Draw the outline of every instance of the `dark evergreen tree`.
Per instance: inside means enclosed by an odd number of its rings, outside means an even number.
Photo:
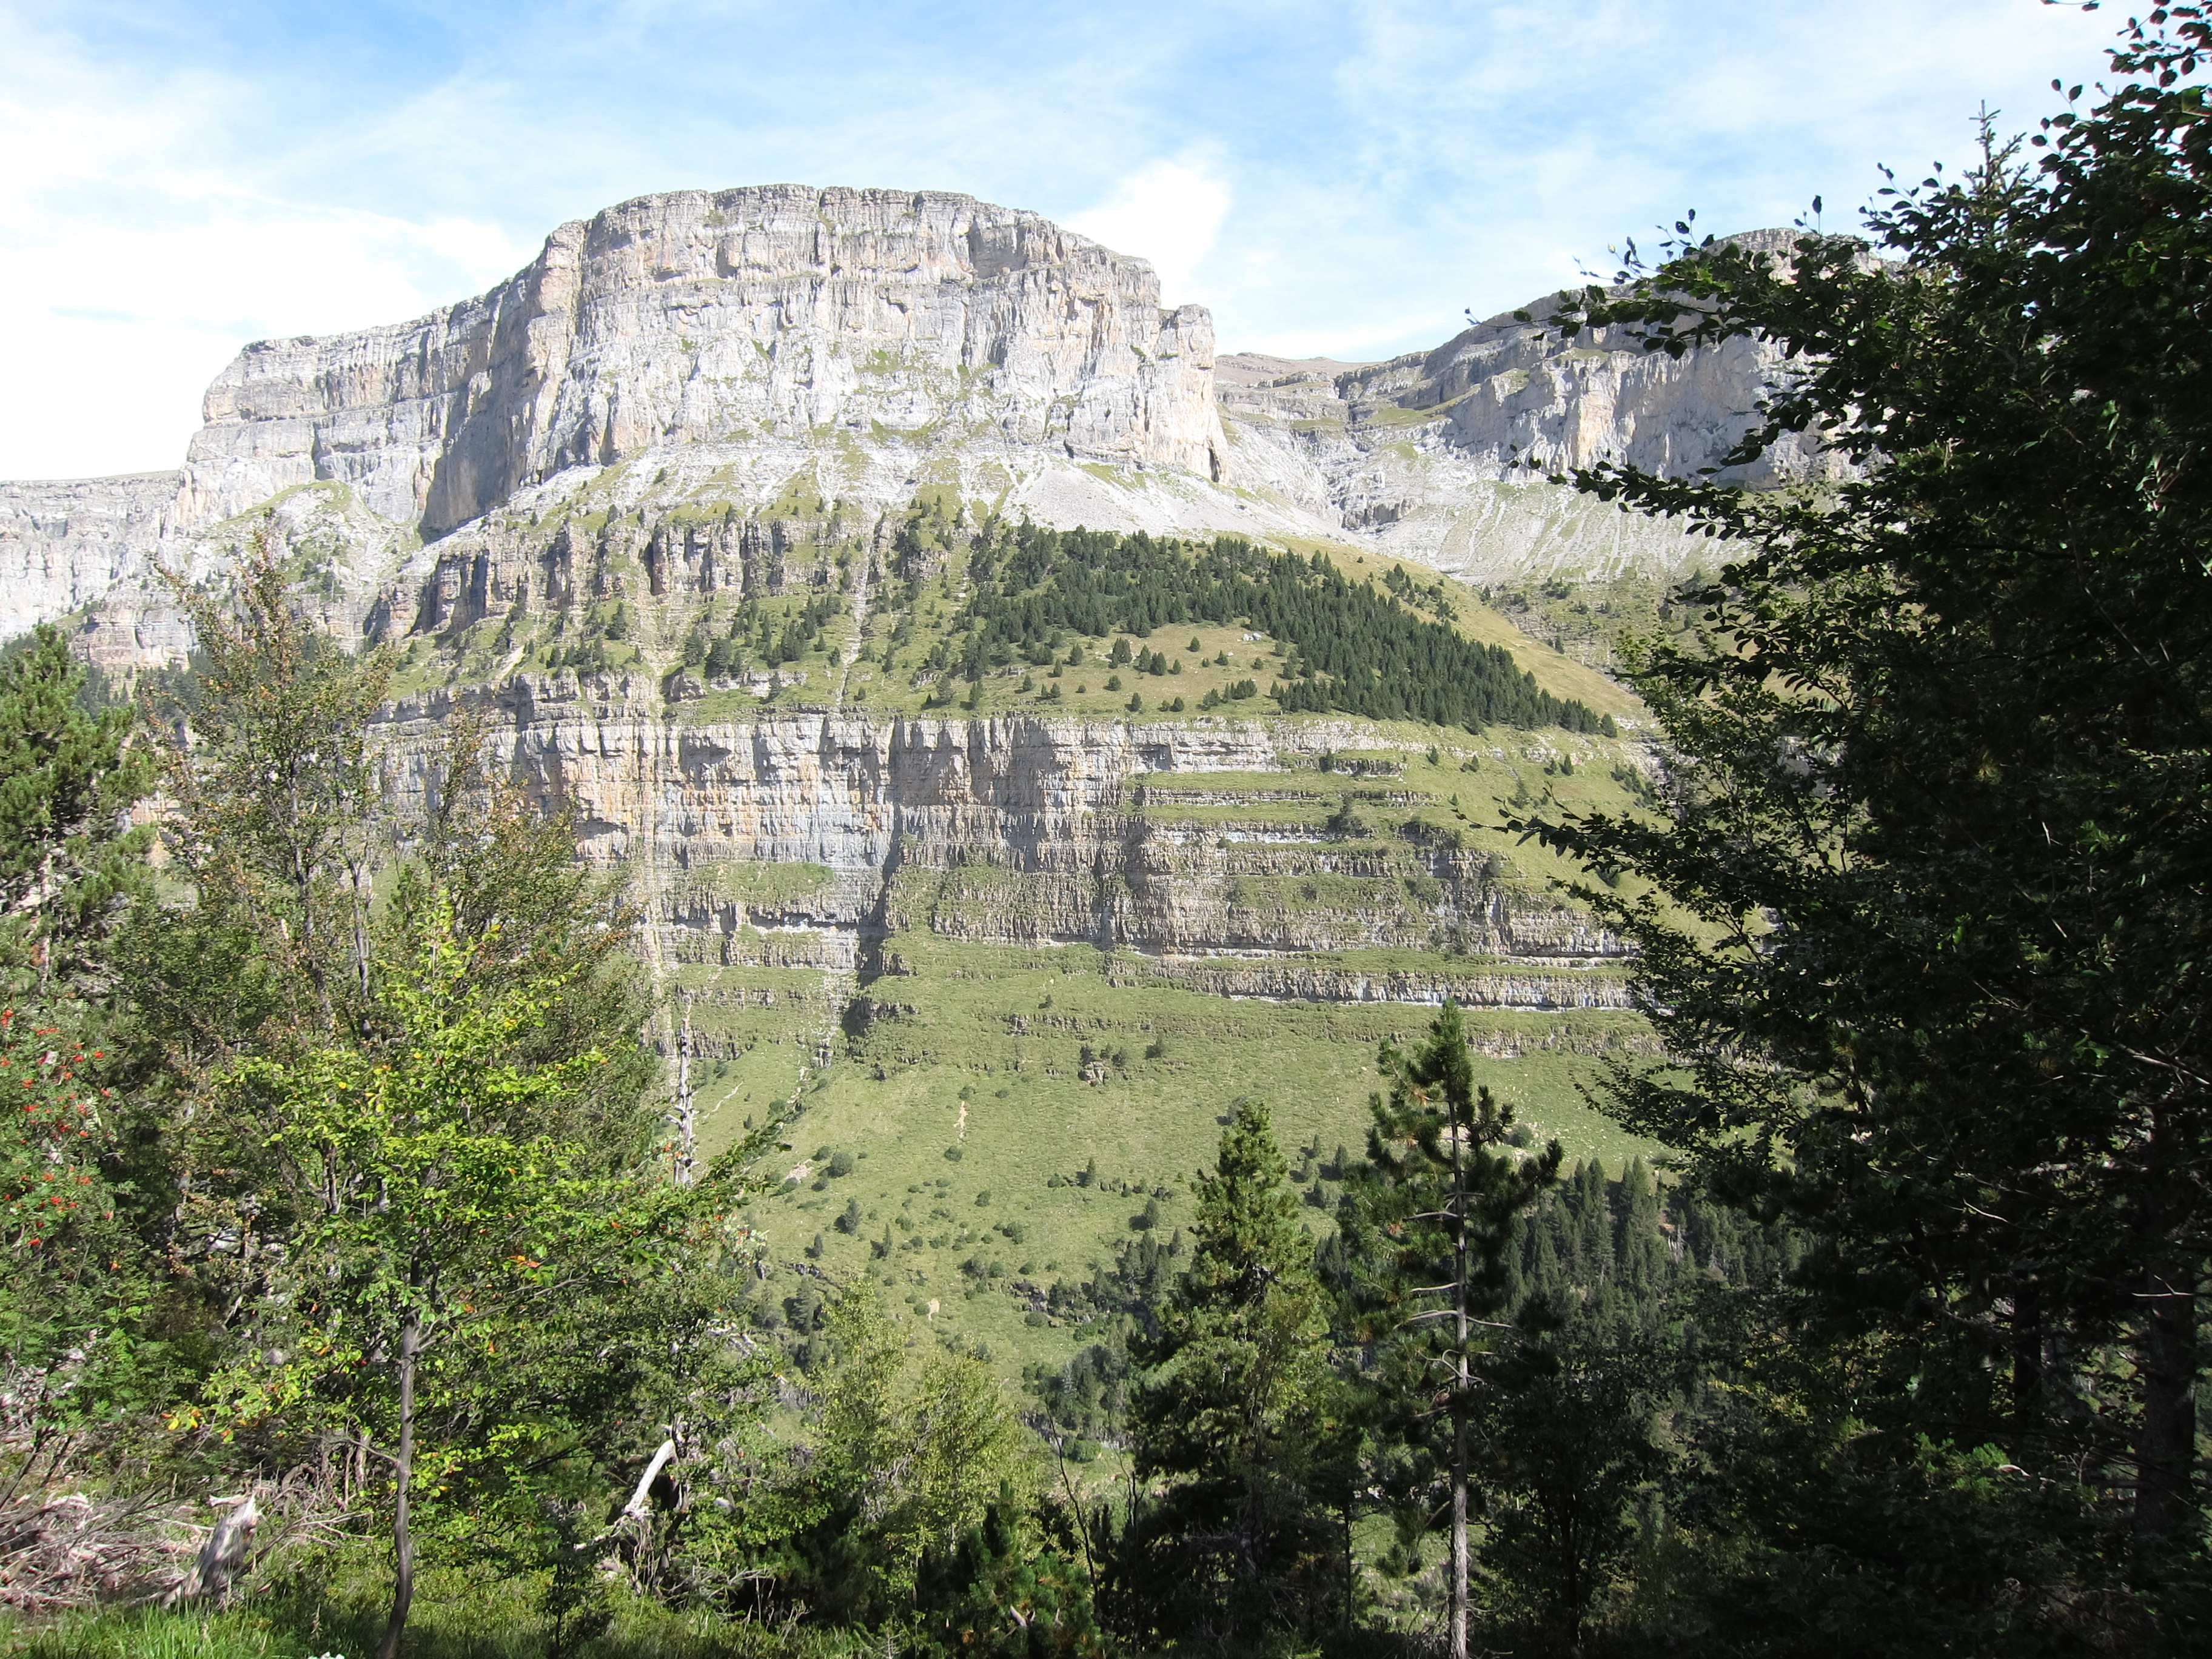
[[[1165,1300],[1155,1332],[1131,1341],[1132,1356],[1148,1370],[1130,1401],[1131,1446],[1139,1477],[1167,1483],[1131,1516],[1118,1582],[1120,1601],[1138,1628],[1218,1642],[1255,1642],[1271,1632],[1310,1630],[1334,1598],[1337,1580],[1334,1534],[1309,1477],[1337,1429],[1321,1291],[1312,1267],[1314,1251],[1264,1104],[1237,1101],[1213,1171],[1198,1177],[1188,1267]]]
[[[1479,728],[1487,722],[1612,733],[1611,718],[1543,692],[1503,647],[1480,643],[1459,632],[1444,610],[1425,617],[1369,581],[1353,581],[1323,557],[1266,552],[1236,537],[1202,544],[1084,531],[1056,532],[1028,524],[999,527],[976,542],[969,555],[970,593],[951,624],[962,636],[957,647],[971,677],[1054,629],[1115,640],[1108,664],[1158,675],[1176,672],[1165,653],[1131,643],[1164,626],[1246,623],[1280,639],[1299,663],[1270,693],[1285,711],[1345,711],[1379,719],[1407,719]],[[1258,682],[1245,678],[1228,692],[1231,699],[1260,695]]]
[[[1796,365],[1730,463],[1804,434],[1852,469],[1831,492],[1773,494],[1601,468],[1578,481],[1602,495],[1689,519],[1729,556],[1691,595],[1703,625],[1650,651],[1642,678],[1674,756],[1667,813],[1585,816],[1532,829],[1601,871],[1636,870],[1657,889],[1648,901],[1592,884],[1584,898],[1640,945],[1640,988],[1680,1069],[1620,1079],[1622,1120],[1680,1150],[1710,1191],[1795,1220],[1811,1236],[1794,1324],[1829,1352],[1833,1452],[1863,1470],[1885,1449],[1905,1474],[2002,1444],[2012,1465],[2130,1525],[2143,1574],[2179,1568],[2203,1535],[2199,1310],[2212,1267],[2212,844],[2202,827],[2212,781],[2212,496],[2204,345],[2212,305],[2212,23],[2193,5],[2131,22],[2101,101],[2046,121],[2035,169],[1992,135],[1972,175],[1892,192],[1860,237],[1803,233],[1784,252],[1684,237],[1665,262],[1559,318],[1560,328],[1627,327],[1669,353],[1756,337]],[[2078,1583],[2024,1588],[2014,1606],[2080,1606]],[[1887,1581],[1905,1606],[1928,1561]]]
[[[106,984],[105,943],[121,910],[144,888],[151,829],[128,827],[125,817],[152,781],[142,753],[130,748],[131,710],[115,707],[92,714],[84,706],[84,674],[58,630],[43,624],[0,657],[0,983],[11,999],[76,998]]]
[[[1680,1358],[1665,1331],[1642,1328],[1631,1306],[1588,1293],[1522,1306],[1516,1340],[1499,1350],[1489,1369],[1490,1396],[1475,1419],[1477,1473],[1485,1494],[1484,1536],[1478,1553],[1494,1585],[1498,1613],[1507,1622],[1526,1620],[1563,1651],[1580,1652],[1591,1606],[1638,1535],[1634,1502],[1668,1468],[1662,1416],[1674,1395]]]
[[[1508,1252],[1524,1211],[1556,1179],[1562,1153],[1555,1142],[1539,1153],[1523,1156],[1506,1144],[1513,1114],[1474,1084],[1468,1041],[1457,1004],[1448,1001],[1417,1052],[1385,1044],[1379,1059],[1391,1091],[1373,1099],[1366,1164],[1352,1171],[1345,1212],[1357,1332],[1370,1352],[1367,1378],[1376,1404],[1378,1434],[1410,1452],[1416,1476],[1441,1486],[1450,1517],[1449,1645],[1454,1659],[1466,1659],[1468,1638],[1470,1425],[1498,1384],[1491,1374],[1501,1352],[1510,1354],[1521,1339],[1499,1317],[1510,1311]]]
[[[1060,1656],[1103,1656],[1109,1649],[1093,1613],[1089,1583],[1070,1553],[1034,1535],[1036,1530],[1007,1483],[978,1525],[968,1528],[951,1549],[926,1548],[917,1568],[915,1601],[925,1638],[936,1653],[985,1656],[989,1659],[1060,1659]]]

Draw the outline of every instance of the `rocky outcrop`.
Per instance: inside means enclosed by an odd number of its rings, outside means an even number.
[[[159,540],[163,516],[177,493],[180,474],[167,471],[94,479],[0,483],[0,639],[12,636],[97,600],[125,578]]]
[[[1283,730],[1258,722],[1098,723],[1031,718],[870,720],[852,714],[763,714],[739,723],[673,721],[622,685],[531,675],[505,689],[497,744],[537,798],[574,809],[587,858],[629,866],[649,916],[648,953],[657,961],[844,972],[869,959],[892,978],[902,971],[902,935],[972,944],[1085,945],[1130,953],[1131,970],[1216,994],[1331,1001],[1442,1000],[1532,1007],[1621,1007],[1620,983],[1589,966],[1621,959],[1622,944],[1550,895],[1513,880],[1492,858],[1453,851],[1398,854],[1310,840],[1295,851],[1199,839],[1133,809],[1139,776],[1264,771],[1299,762]],[[406,799],[428,788],[451,700],[398,702],[386,711],[393,786]],[[1379,949],[1487,959],[1365,967],[1338,955]],[[1316,726],[1295,737],[1317,751],[1349,734]],[[800,872],[795,885],[748,884],[764,868]]]
[[[1478,581],[1536,576],[1606,576],[1635,568],[1668,569],[1688,552],[1679,531],[1569,494],[1546,482],[1552,474],[1610,461],[1677,477],[1714,467],[1719,478],[1762,488],[1835,471],[1836,459],[1787,438],[1748,467],[1721,468],[1720,462],[1756,420],[1759,404],[1785,371],[1771,349],[1745,338],[1674,357],[1647,351],[1627,329],[1585,330],[1565,338],[1543,325],[1569,296],[1555,293],[1470,327],[1437,349],[1366,364],[1231,353],[1217,359],[1217,384],[1239,477],[1267,484],[1388,550]],[[1786,252],[1791,233],[1759,230],[1733,239],[1771,256]]]
[[[1611,460],[1679,477],[1717,465],[1756,417],[1756,404],[1778,368],[1769,352],[1747,339],[1675,358],[1646,352],[1621,329],[1588,331],[1567,342],[1508,313],[1469,329],[1437,349],[1367,365],[1229,355],[1218,362],[1220,397],[1240,477],[1267,480],[1385,550],[1476,581],[1539,576],[1600,577],[1636,568],[1668,570],[1692,551],[1680,530],[1578,496],[1547,482],[1554,472]],[[1763,487],[1827,471],[1829,460],[1787,441],[1749,468],[1723,469],[1718,476]],[[1523,309],[1540,318],[1553,310],[1555,295]]]
[[[1674,476],[1717,465],[1755,418],[1755,404],[1774,367],[1756,343],[1744,338],[1676,358],[1647,351],[1623,328],[1586,331],[1569,340],[1508,313],[1471,328],[1437,349],[1367,365],[1231,355],[1219,362],[1220,401],[1235,416],[1288,427],[1297,436],[1323,440],[1355,432],[1367,436],[1370,451],[1388,440],[1418,437],[1449,447],[1494,477],[1525,478],[1610,459]],[[1796,441],[1787,441],[1751,467],[1724,470],[1718,475],[1758,485],[1802,476],[1820,462]],[[1370,525],[1390,519],[1376,503],[1344,502],[1353,520]],[[1562,301],[1556,295],[1522,309],[1540,318]]]
[[[252,522],[234,520],[199,534],[166,533],[133,556],[113,582],[89,605],[55,604],[41,620],[76,610],[75,649],[94,666],[117,678],[183,662],[191,645],[191,628],[162,573],[166,571],[202,586],[219,584],[228,577],[237,550],[264,525],[270,530],[298,580],[298,602],[336,638],[348,642],[390,631],[389,580],[415,542],[410,532],[368,510],[345,485],[326,483],[294,487],[265,501]]]
[[[1279,958],[1253,962],[1172,959],[1146,964],[1142,975],[1201,994],[1274,1001],[1401,1003],[1435,1006],[1450,998],[1466,1007],[1625,1010],[1632,1006],[1625,978],[1592,972],[1502,971],[1445,964],[1414,969],[1376,970]]]
[[[775,523],[841,513],[869,521],[929,490],[1048,524],[1202,536],[1224,531],[1370,544],[1477,580],[1673,568],[1689,551],[1679,533],[1543,483],[1549,469],[1611,457],[1672,471],[1710,464],[1742,429],[1771,365],[1746,343],[1667,360],[1606,332],[1562,343],[1504,315],[1429,351],[1370,365],[1216,355],[1203,307],[1163,308],[1152,269],[1030,214],[948,193],[775,186],[646,196],[556,229],[531,264],[488,293],[404,324],[249,345],[209,389],[205,421],[179,474],[5,486],[0,499],[0,634],[93,607],[97,659],[125,667],[171,659],[183,631],[147,569],[205,565],[244,532],[239,516],[303,489],[339,492],[360,532],[345,605],[364,619],[443,630],[473,602],[493,603],[500,566],[575,557],[532,534],[597,489],[637,523],[653,591],[708,591],[775,555]],[[1753,481],[1785,477],[1813,463],[1785,451]],[[402,566],[420,540],[440,550]]]
[[[783,451],[796,463],[820,447],[918,439],[924,448],[974,441],[1011,452],[1055,449],[1075,459],[1166,466],[1210,477],[1218,468],[1210,317],[1198,307],[1164,311],[1152,269],[1030,214],[948,193],[775,186],[646,196],[556,229],[533,263],[494,291],[411,322],[343,336],[261,342],[243,352],[213,385],[186,465],[185,520],[231,515],[288,485],[323,478],[347,483],[374,511],[437,536],[563,471],[696,446]]]

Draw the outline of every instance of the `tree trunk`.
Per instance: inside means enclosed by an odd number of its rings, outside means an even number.
[[[2014,1293],[2011,1314],[2011,1455],[2013,1462],[2029,1468],[2040,1442],[2044,1398],[2043,1332],[2040,1314],[2041,1299],[2037,1287],[2024,1285]]]
[[[1357,1579],[1354,1552],[1352,1502],[1348,1492],[1340,1508],[1344,1567],[1344,1589],[1341,1629],[1347,1636],[1352,1629]]]
[[[372,953],[368,929],[368,899],[371,889],[364,867],[365,859],[349,857],[348,864],[349,876],[353,951],[358,993],[364,1009],[370,1000],[370,967]]]
[[[398,1449],[394,1465],[397,1491],[394,1522],[395,1577],[392,1607],[387,1626],[377,1650],[376,1659],[398,1659],[414,1588],[415,1553],[410,1522],[410,1505],[414,1438],[415,1380],[421,1333],[418,1312],[410,1304],[402,1327],[398,1370],[399,1395]]]
[[[313,913],[314,869],[296,836],[301,814],[297,772],[299,761],[291,762],[292,774],[288,785],[289,813],[287,827],[293,832],[292,852],[293,874],[300,909],[301,957],[317,999],[322,1030],[326,1035],[333,1029],[334,1015],[325,963],[320,959]]]
[[[1453,1452],[1449,1645],[1451,1659],[1468,1659],[1468,1595],[1470,1570],[1468,1522],[1468,1463],[1467,1430],[1464,1418],[1455,1412],[1453,1419]],[[1465,1370],[1463,1358],[1460,1368],[1462,1384]]]
[[[201,1597],[215,1597],[220,1605],[228,1605],[232,1580],[244,1569],[260,1518],[255,1498],[249,1493],[215,1524],[185,1578],[163,1600],[165,1607]]]
[[[2198,1338],[2195,1274],[2193,1268],[2169,1269],[2151,1275],[2145,1294],[2146,1309],[2136,1344],[2136,1358],[2143,1392],[2142,1416],[2136,1444],[2137,1478],[2134,1523],[2138,1547],[2148,1554],[2159,1554],[2185,1543],[2195,1511],[2192,1475],[2199,1419],[2196,1394]]]
[[[1467,1659],[1470,1567],[1468,1528],[1468,1465],[1466,1411],[1469,1382],[1468,1347],[1470,1332],[1468,1296],[1467,1201],[1464,1166],[1465,1139],[1459,1124],[1453,1124],[1455,1374],[1451,1413],[1453,1432],[1452,1467],[1451,1572],[1449,1626],[1449,1659]]]
[[[2146,1209],[2144,1237],[2156,1241],[2146,1253],[2140,1318],[2132,1352],[2142,1388],[2142,1416],[2136,1443],[2136,1484],[2134,1528],[2137,1549],[2145,1557],[2159,1556],[2187,1543],[2196,1516],[2193,1490],[2197,1433],[2196,1383],[2199,1361],[2197,1297],[2204,1267],[2201,1257],[2164,1243],[2187,1231],[2196,1187],[2186,1142],[2179,1131],[2181,1114],[2169,1106],[2154,1112],[2149,1139],[2153,1201]]]
[[[690,1186],[696,1180],[696,1117],[690,1078],[690,1065],[694,1046],[690,1017],[690,997],[685,994],[678,1042],[677,1141],[674,1159],[674,1179],[678,1185]]]

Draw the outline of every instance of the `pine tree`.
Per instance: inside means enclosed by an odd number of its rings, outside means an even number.
[[[923,1628],[942,1651],[998,1659],[1052,1659],[1103,1655],[1109,1649],[1092,1614],[1089,1586],[1079,1567],[1063,1552],[1036,1539],[1012,1483],[1006,1483],[978,1525],[968,1528],[953,1548],[926,1547],[917,1569],[915,1602]]]
[[[82,702],[83,675],[58,630],[44,624],[0,657],[0,975],[13,998],[82,994],[106,979],[102,947],[120,908],[143,888],[150,829],[125,829],[121,819],[151,782],[143,758],[126,744],[132,721],[127,708],[88,714]]]
[[[1130,1424],[1139,1476],[1168,1480],[1165,1490],[1133,1517],[1121,1583],[1146,1626],[1216,1641],[1255,1641],[1270,1631],[1310,1627],[1332,1589],[1326,1519],[1308,1477],[1334,1430],[1321,1291],[1313,1269],[1313,1242],[1298,1224],[1299,1206],[1263,1103],[1238,1100],[1212,1171],[1198,1176],[1189,1264],[1162,1310],[1157,1334],[1133,1340],[1131,1355],[1149,1371],[1131,1398]]]
[[[2045,121],[2035,169],[1992,132],[1972,175],[1886,192],[1859,237],[1806,231],[1780,254],[1681,234],[1668,262],[1552,319],[1560,330],[1603,326],[1671,354],[1746,339],[1802,366],[1729,461],[1805,438],[1852,469],[1818,499],[1601,467],[1582,487],[1700,529],[1730,556],[1685,596],[1704,613],[1695,635],[1654,647],[1640,678],[1672,751],[1670,812],[1586,815],[1537,832],[1600,872],[1637,871],[1657,893],[1635,901],[1593,884],[1583,896],[1641,947],[1638,974],[1676,1068],[1624,1079],[1615,1109],[1628,1125],[1670,1145],[1713,1190],[1793,1219],[1817,1241],[1796,1276],[1811,1304],[1799,1327],[1881,1334],[1893,1382],[1838,1382],[1855,1420],[1874,1410],[1900,1458],[1917,1458],[1931,1420],[1962,1450],[1995,1442],[2039,1478],[2070,1485],[2124,1447],[2135,1547],[2146,1558],[2194,1553],[2205,1522],[2200,1443],[2201,1310],[2212,1265],[2212,1028],[2206,1019],[2212,886],[2203,807],[2212,786],[2212,590],[2203,560],[2212,524],[2202,319],[2212,304],[2212,21],[2197,6],[2160,9],[2130,24],[2099,100]]]
[[[1562,1155],[1557,1143],[1526,1158],[1504,1146],[1513,1114],[1474,1082],[1468,1045],[1457,1004],[1447,1000],[1425,1045],[1412,1054],[1386,1042],[1378,1060],[1390,1084],[1389,1097],[1374,1097],[1366,1165],[1353,1173],[1346,1218],[1358,1333],[1373,1352],[1370,1374],[1383,1433],[1441,1465],[1450,1510],[1449,1645],[1452,1659],[1467,1659],[1468,1634],[1470,1418],[1482,1408],[1509,1291],[1508,1251],[1522,1212],[1556,1178]]]

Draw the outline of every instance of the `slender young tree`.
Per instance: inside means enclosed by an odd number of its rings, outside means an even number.
[[[636,1039],[647,1010],[630,951],[636,914],[618,884],[578,866],[571,823],[559,803],[535,802],[496,761],[483,716],[463,709],[425,768],[422,810],[404,811],[373,735],[390,659],[375,647],[351,657],[299,610],[280,549],[264,524],[244,554],[234,591],[185,593],[196,624],[198,672],[170,677],[145,699],[167,731],[163,778],[174,806],[161,825],[173,876],[192,888],[191,905],[141,904],[114,951],[131,1015],[137,1176],[160,1246],[184,1272],[169,1281],[174,1318],[221,1328],[250,1319],[297,1217],[255,1105],[234,1083],[240,1060],[288,1060],[340,1047],[374,1054],[397,1030],[374,983],[378,950],[405,958],[422,938],[443,927],[468,947],[459,958],[471,988],[532,988],[557,1001],[550,1015],[518,1029],[516,1062],[544,1067],[592,1051],[602,1056],[566,1098],[564,1133],[609,1169],[625,1167],[652,1137],[653,1059]]]
[[[1188,1232],[1192,1255],[1152,1333],[1132,1339],[1131,1356],[1151,1372],[1132,1394],[1129,1420],[1138,1477],[1169,1482],[1131,1521],[1127,1599],[1147,1605],[1164,1627],[1212,1641],[1258,1642],[1274,1631],[1309,1629],[1322,1617],[1334,1583],[1328,1516],[1310,1477],[1343,1425],[1336,1404],[1312,1239],[1298,1224],[1299,1207],[1264,1103],[1248,1098],[1236,1102],[1214,1170],[1196,1178],[1197,1213]]]
[[[401,1568],[389,1641],[403,1632],[422,1520],[449,1540],[457,1502],[526,1555],[551,1508],[592,1504],[653,1397],[681,1395],[714,1317],[720,1222],[735,1177],[713,1169],[680,1195],[662,1179],[647,1095],[655,1070],[638,1036],[647,1008],[629,951],[635,915],[618,889],[577,866],[568,820],[500,769],[482,720],[463,715],[426,771],[423,811],[399,812],[373,732],[389,659],[375,648],[350,656],[297,611],[278,549],[264,526],[228,598],[190,592],[201,673],[172,678],[155,701],[167,719],[172,872],[194,889],[191,906],[141,906],[121,944],[142,1086],[143,1184],[160,1199],[152,1224],[174,1269],[167,1291],[225,1362],[197,1409],[201,1421],[253,1425],[258,1442],[356,1472],[344,1484],[392,1509]]]
[[[626,1304],[651,1311],[654,1283],[683,1253],[714,1248],[695,1224],[709,1194],[698,1186],[678,1192],[646,1160],[610,1168],[603,1149],[576,1135],[583,1080],[607,1058],[592,1050],[541,1065],[528,1059],[528,1033],[558,1008],[557,984],[485,981],[470,970],[479,945],[457,934],[450,903],[418,909],[398,954],[379,957],[371,973],[378,1045],[332,1045],[301,1054],[241,1060],[231,1081],[263,1110],[273,1163],[295,1214],[249,1349],[213,1389],[209,1418],[237,1424],[274,1420],[302,1435],[323,1418],[343,1425],[390,1469],[395,1588],[379,1659],[394,1659],[407,1622],[416,1578],[417,1495],[427,1459],[436,1491],[462,1485],[487,1453],[528,1459],[550,1405],[542,1369],[547,1332],[590,1342],[609,1394],[619,1395],[620,1327],[592,1329],[588,1309]]]
[[[1373,1350],[1371,1373],[1386,1432],[1441,1456],[1449,1515],[1449,1644],[1454,1659],[1468,1655],[1469,1607],[1469,1419],[1483,1408],[1495,1355],[1517,1346],[1517,1332],[1498,1316],[1508,1310],[1507,1253],[1523,1212],[1556,1179],[1562,1155],[1557,1142],[1525,1157],[1505,1146],[1514,1115],[1474,1081],[1468,1044],[1458,1006],[1447,1000],[1425,1044],[1412,1053],[1386,1042],[1378,1060],[1390,1084],[1389,1095],[1374,1097],[1366,1164],[1352,1173],[1346,1224],[1358,1332]]]

